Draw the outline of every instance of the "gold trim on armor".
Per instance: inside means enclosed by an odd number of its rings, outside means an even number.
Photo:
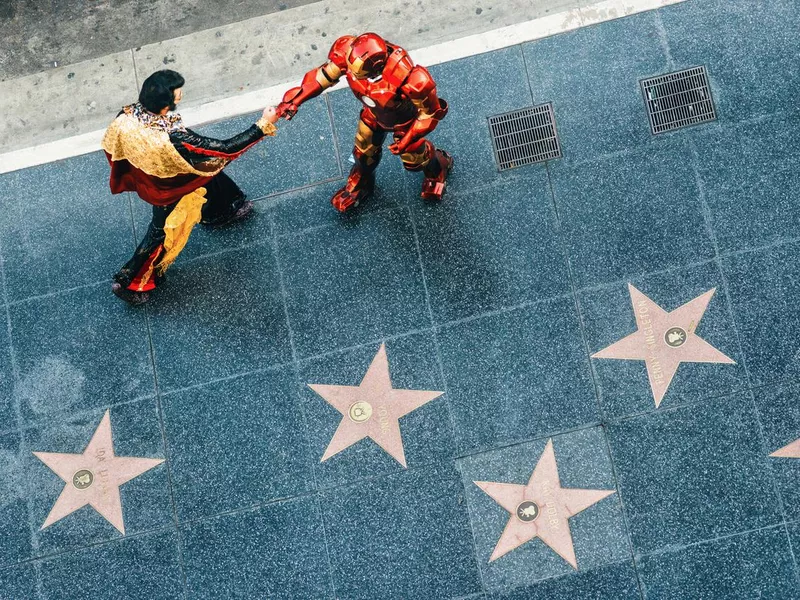
[[[427,149],[427,144],[420,153],[404,153],[400,155],[400,157],[403,163],[419,167],[424,167],[430,162],[431,156],[428,156]]]
[[[365,62],[361,57],[355,57],[351,59],[349,55],[347,60],[349,72],[357,79],[365,79],[369,74],[364,70],[364,66]]]
[[[318,68],[315,73],[315,79],[316,81],[322,89],[327,89],[325,88],[332,86],[329,80],[325,74],[322,68]]]
[[[207,177],[216,175],[227,165],[227,161],[221,161],[214,165],[214,170],[199,170],[184,159],[173,146],[168,133],[163,130],[145,127],[135,117],[122,113],[111,124],[106,132],[101,144],[102,148],[109,153],[114,161],[127,160],[135,167],[151,176],[159,178],[170,178],[180,175],[191,174]]]
[[[413,98],[411,100],[413,104],[418,110],[417,120],[427,120],[433,118],[435,110],[434,112],[430,112],[430,101],[429,97],[421,99],[417,99]]]
[[[332,62],[329,62],[318,68],[315,73],[315,79],[322,89],[326,89],[332,87],[338,80],[341,76],[342,72],[336,64]]]
[[[370,128],[361,120],[359,120],[355,137],[355,145],[357,149],[370,158],[380,151],[380,147],[375,144],[373,139],[374,131]]]
[[[336,81],[342,77],[342,71],[338,65],[333,62],[328,62],[321,69],[329,80],[331,86]]]

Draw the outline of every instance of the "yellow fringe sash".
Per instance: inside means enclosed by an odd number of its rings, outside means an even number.
[[[166,236],[163,244],[165,252],[158,266],[159,273],[163,274],[175,260],[186,244],[194,226],[200,222],[202,206],[206,203],[206,188],[201,187],[187,195],[183,196],[167,218],[165,224],[164,229]]]

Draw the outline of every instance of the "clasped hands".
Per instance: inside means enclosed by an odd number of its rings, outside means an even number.
[[[262,114],[262,118],[270,123],[274,125],[280,118],[281,115],[278,112],[275,107],[271,106],[267,106],[264,110]]]

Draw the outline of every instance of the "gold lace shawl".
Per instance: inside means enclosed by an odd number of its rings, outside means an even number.
[[[154,177],[167,178],[189,174],[208,177],[218,174],[228,163],[223,159],[211,159],[203,163],[201,170],[187,162],[173,146],[168,133],[164,129],[146,126],[130,114],[122,113],[110,124],[101,143],[103,149],[108,152],[114,161],[126,160],[142,171]]]

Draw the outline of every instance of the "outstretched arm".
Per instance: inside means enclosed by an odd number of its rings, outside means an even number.
[[[336,84],[343,75],[346,69],[346,57],[354,36],[343,36],[334,43],[329,53],[328,62],[315,69],[306,73],[299,87],[292,88],[285,93],[282,101],[277,108],[278,116],[290,120],[304,102],[319,95],[326,89]]]
[[[442,118],[447,114],[448,108],[447,103],[438,97],[435,82],[425,67],[415,66],[401,88],[403,92],[412,102],[417,110],[416,119],[405,135],[397,142],[389,146],[389,150],[394,154],[402,154],[412,144],[434,130]]]
[[[276,110],[269,106],[258,121],[246,130],[228,139],[217,139],[201,135],[189,129],[172,132],[169,137],[173,145],[183,158],[193,165],[198,165],[211,159],[234,160],[267,135],[274,135],[276,129],[274,123],[278,118]]]

